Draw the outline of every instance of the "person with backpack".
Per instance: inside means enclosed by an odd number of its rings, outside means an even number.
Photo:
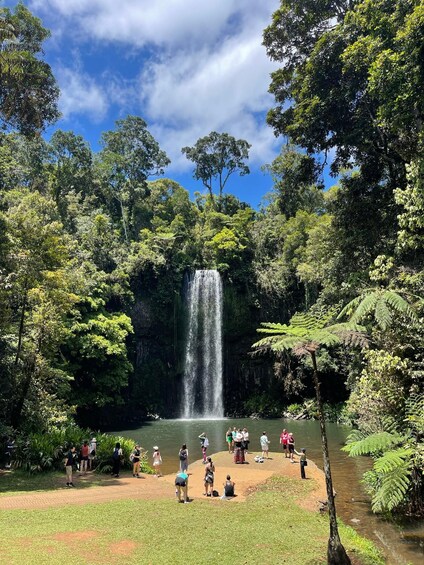
[[[120,469],[120,465],[123,454],[120,443],[116,442],[114,450],[112,456],[113,467],[112,476],[119,478]]]
[[[306,453],[306,449],[302,447],[300,452],[299,452],[295,450],[294,451],[300,458],[299,463],[300,461],[300,469],[301,479],[306,479],[305,468],[308,465]]]
[[[180,473],[187,473],[188,471],[188,452],[187,445],[185,444],[184,443],[179,451]]]

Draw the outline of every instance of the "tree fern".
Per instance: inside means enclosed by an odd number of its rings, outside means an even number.
[[[372,508],[374,512],[381,512],[392,511],[401,504],[406,502],[408,489],[410,488],[410,481],[411,467],[409,461],[400,458],[397,465],[392,468],[389,472],[380,475],[380,485],[372,497]]]
[[[375,433],[358,439],[358,434],[351,434],[346,441],[348,442],[342,449],[343,451],[348,452],[351,457],[381,453],[394,446],[399,444],[403,438],[398,434],[391,433],[384,431],[379,433]]]
[[[355,322],[331,324],[335,316],[335,312],[332,308],[329,312],[317,314],[309,312],[305,313],[297,313],[293,316],[288,324],[263,323],[257,332],[268,335],[252,345],[257,350],[269,349],[274,352],[278,352],[290,350],[297,356],[309,355],[311,359],[313,368],[313,376],[320,424],[328,504],[330,523],[330,536],[328,546],[328,557],[330,563],[351,563],[339,538],[329,457],[325,424],[325,419],[321,395],[316,353],[320,347],[331,347],[343,343],[366,342],[366,337],[362,327]]]
[[[404,504],[414,505],[415,509],[422,510],[422,469],[424,454],[424,446],[421,441],[424,431],[424,394],[415,394],[405,401],[405,417],[403,423],[396,422],[391,418],[386,418],[383,423],[386,430],[366,436],[357,430],[351,433],[346,446],[341,449],[348,452],[349,456],[370,455],[374,458],[373,470],[364,474],[364,480],[372,496],[372,507],[374,512],[390,512]],[[403,429],[398,430],[399,426]]]
[[[397,292],[382,288],[376,289],[366,289],[363,294],[355,298],[345,306],[339,314],[338,319],[345,317],[349,318],[351,322],[358,323],[364,320],[369,316],[373,316],[377,325],[380,329],[385,330],[391,325],[394,313],[404,315],[412,319],[416,319],[417,315],[413,307]]]

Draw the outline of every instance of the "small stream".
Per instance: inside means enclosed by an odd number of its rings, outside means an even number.
[[[223,419],[219,420],[161,420],[147,423],[137,429],[114,432],[137,441],[151,454],[153,445],[159,445],[163,460],[163,473],[174,473],[178,467],[178,450],[183,443],[187,444],[191,461],[201,458],[200,443],[197,436],[205,431],[210,441],[209,453],[226,450],[225,433],[229,426],[247,427],[249,431],[252,451],[260,451],[259,438],[263,431],[266,431],[271,442],[270,447],[271,451],[281,451],[278,438],[284,426],[295,435],[296,449],[306,448],[308,457],[322,469],[322,458],[319,425],[316,421]],[[386,556],[388,565],[421,565],[424,561],[424,522],[399,525],[387,522],[372,514],[368,498],[360,483],[363,472],[370,467],[370,460],[366,458],[351,458],[340,450],[351,429],[333,424],[328,424],[328,438],[334,487],[337,492],[336,503],[338,513],[345,523],[352,526],[361,534],[373,540],[382,550]]]

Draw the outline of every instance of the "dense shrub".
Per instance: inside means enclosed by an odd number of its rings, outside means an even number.
[[[77,452],[85,440],[90,440],[94,433],[89,430],[80,428],[76,426],[71,426],[58,430],[54,430],[47,434],[34,433],[26,437],[17,437],[16,448],[12,465],[16,468],[26,469],[29,473],[36,473],[53,470],[62,470],[66,453],[71,446],[76,446]],[[112,470],[112,455],[116,442],[120,442],[123,453],[123,468],[131,468],[130,454],[134,447],[134,441],[127,438],[100,433],[96,433],[97,447],[95,462],[95,471],[107,473]],[[147,456],[142,456],[141,468],[144,473],[153,472],[147,463]]]

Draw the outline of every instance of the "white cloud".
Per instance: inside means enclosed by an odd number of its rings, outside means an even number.
[[[60,28],[63,35],[62,46],[67,36],[71,44],[77,44],[81,54],[89,52],[91,57],[103,53],[103,67],[109,70],[97,72],[96,82],[86,74],[68,69],[55,72],[62,90],[61,107],[65,115],[83,113],[95,121],[101,120],[111,108],[116,112],[115,119],[127,113],[138,113],[148,122],[149,128],[171,157],[173,170],[189,169],[192,165],[180,154],[181,146],[194,144],[197,139],[216,129],[246,139],[252,144],[251,161],[258,163],[270,162],[276,154],[277,143],[272,131],[265,123],[264,114],[273,105],[273,99],[267,92],[270,80],[269,74],[276,66],[268,60],[262,41],[262,31],[271,21],[271,14],[280,6],[278,0],[91,0],[33,0],[32,6],[46,21],[46,25],[54,29]],[[110,67],[105,66],[105,53],[116,45],[125,46],[125,50],[114,51],[128,58],[122,70],[110,63]]]
[[[108,41],[118,41],[141,47],[147,44],[165,46],[186,44],[188,40],[195,43],[214,40],[223,32],[230,17],[240,10],[244,10],[247,4],[254,5],[256,0],[118,0],[35,0],[30,4],[34,9],[51,17],[56,15],[59,19],[70,18],[90,37]]]
[[[63,67],[56,68],[57,79],[60,85],[61,93],[59,101],[59,107],[66,121],[72,116],[84,114],[88,116],[93,122],[99,122],[106,116],[109,106],[105,91],[95,82],[93,78],[77,69]]]

